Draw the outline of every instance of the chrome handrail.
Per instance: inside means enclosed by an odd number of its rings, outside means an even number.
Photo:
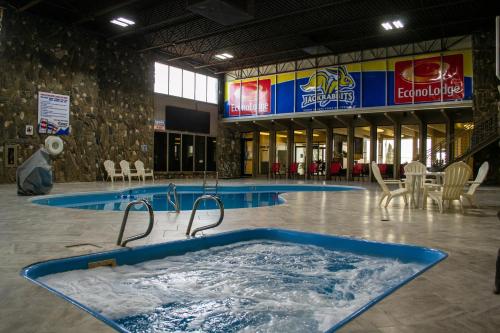
[[[215,190],[215,194],[217,194],[218,188],[218,173],[216,170],[215,175],[215,187],[212,187],[207,186],[207,171],[204,171],[203,184],[203,194],[206,194],[207,190],[207,189],[211,189],[213,188]]]
[[[167,212],[171,212],[168,209],[170,204],[171,205],[174,207],[175,211],[175,213],[180,213],[180,209],[179,200],[176,188],[176,185],[173,183],[169,183],[168,187],[167,198]],[[172,201],[171,196],[171,194],[173,191],[174,201]]]
[[[217,227],[221,224],[224,217],[224,206],[222,200],[218,196],[212,195],[203,195],[199,197],[194,201],[193,208],[187,229],[186,234],[188,236],[194,237],[199,231],[201,231]],[[215,223],[205,226],[200,227],[196,229],[190,234],[191,229],[194,219],[197,210],[200,203],[208,200],[212,200],[216,202],[219,208],[220,213],[219,220]]]
[[[133,201],[128,204],[126,208],[118,238],[117,245],[125,247],[128,242],[140,239],[148,236],[151,232],[153,228],[154,222],[154,214],[153,209],[150,203],[145,199],[140,199],[142,200]],[[139,204],[144,205],[147,209],[149,213],[149,224],[147,229],[145,233],[133,236],[128,238],[122,242],[122,240],[128,218],[129,212],[132,207]]]

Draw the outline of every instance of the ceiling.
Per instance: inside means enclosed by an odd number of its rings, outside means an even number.
[[[20,0],[6,2],[8,6],[20,11],[52,18],[72,26],[79,26],[103,37],[129,46],[140,52],[152,52],[167,60],[181,62],[188,66],[219,72],[310,57],[316,52],[322,55],[328,53],[335,54],[439,38],[462,35],[483,29],[493,29],[495,15],[500,13],[499,2],[490,0],[421,0],[417,1],[401,0],[277,0],[273,1],[251,0],[234,1],[224,0],[206,0],[202,2],[218,5],[225,5],[230,2],[243,11],[243,19],[238,23],[233,22],[222,24],[187,7],[201,1],[115,0],[84,1],[70,0]],[[110,20],[120,16],[132,19],[136,24],[126,28],[111,24]],[[402,29],[384,30],[380,23],[400,19],[406,26]],[[221,61],[213,56],[225,52],[235,55],[233,59]],[[215,12],[219,17],[224,17],[224,12]]]

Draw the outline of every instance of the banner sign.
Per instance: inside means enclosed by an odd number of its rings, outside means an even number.
[[[398,104],[429,102],[445,101],[463,99],[464,95],[463,54],[455,54],[457,55],[439,56],[407,61],[400,61],[395,63],[395,103]]]
[[[162,120],[155,119],[154,122],[154,130],[160,132],[165,132],[166,130],[165,126],[165,122],[166,121]]]
[[[470,50],[416,56],[367,61],[365,62],[292,72],[234,81],[226,83],[225,106],[224,117],[254,116],[298,112],[313,112],[357,108],[377,107],[404,104],[415,104],[433,102],[443,102],[472,99],[472,55]]]
[[[70,96],[43,92],[38,92],[38,132],[44,134],[70,135],[69,116]]]

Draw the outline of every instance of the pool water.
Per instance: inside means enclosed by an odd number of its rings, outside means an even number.
[[[135,264],[86,270],[76,270],[42,276],[39,281],[118,323],[123,329],[133,332],[324,332],[388,290],[397,286],[427,266],[422,263],[403,263],[396,259],[357,254],[311,245],[270,240],[250,240]]]
[[[121,191],[60,195],[37,197],[31,201],[36,204],[78,209],[124,211],[128,203],[135,200],[146,199],[152,203],[154,211],[173,211],[174,209],[171,205],[167,205],[167,186],[151,186],[128,189]],[[217,194],[221,199],[226,209],[259,207],[279,205],[286,201],[279,195],[288,192],[327,191],[333,192],[357,190],[362,188],[349,186],[294,185],[256,185],[254,186],[222,186],[218,188]],[[180,210],[191,210],[196,199],[203,194],[203,188],[199,186],[181,185],[177,187],[180,206]],[[207,201],[200,204],[199,209],[217,209],[215,202]],[[145,206],[135,206],[131,210],[145,210]]]

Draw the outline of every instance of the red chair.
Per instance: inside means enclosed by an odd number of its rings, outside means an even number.
[[[378,165],[382,178],[387,178],[387,174],[388,168],[387,164],[378,164]]]
[[[360,163],[358,163],[353,166],[352,175],[353,179],[355,178],[353,177],[358,177],[358,180],[360,180],[363,175],[363,165]]]
[[[310,177],[314,178],[316,175],[319,180],[318,165],[318,164],[314,162],[308,166],[308,173]]]
[[[336,178],[338,177],[340,181],[341,179],[341,174],[342,166],[340,162],[332,162],[330,166],[330,176]]]
[[[277,176],[279,176],[281,179],[281,174],[280,172],[281,168],[280,163],[272,163],[271,170],[271,175],[275,178]]]
[[[290,178],[295,178],[298,174],[298,163],[294,162],[295,163],[291,163],[289,170],[289,174]]]

